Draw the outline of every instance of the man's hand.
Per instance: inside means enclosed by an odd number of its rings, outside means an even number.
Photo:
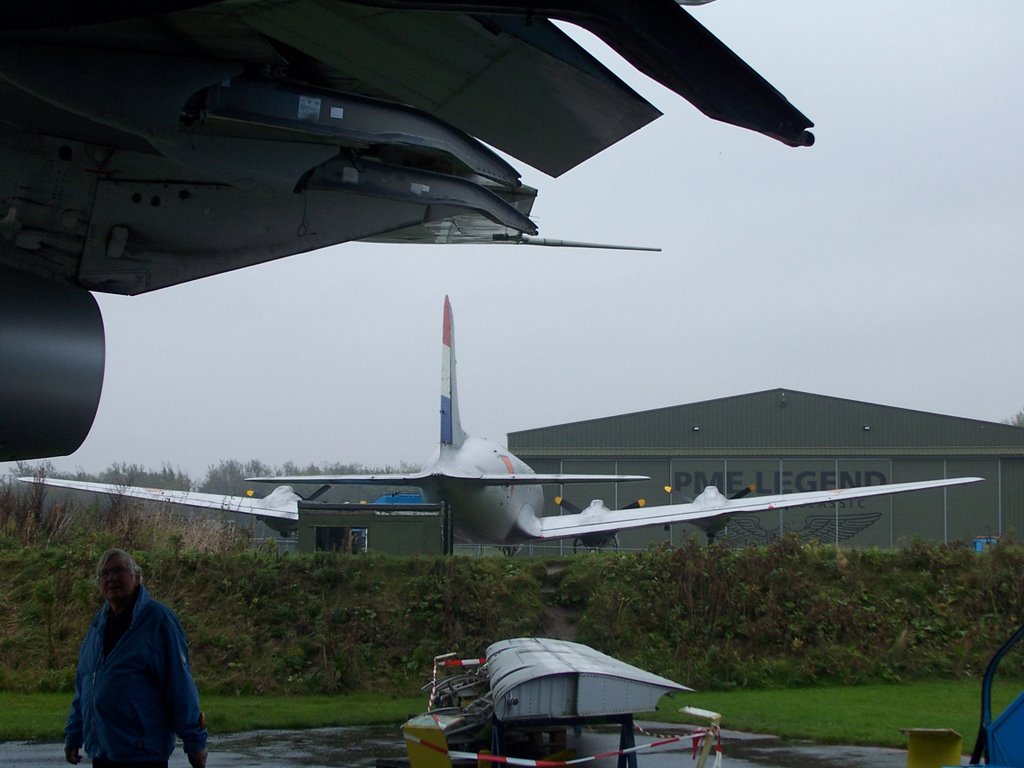
[[[81,760],[81,755],[79,747],[65,747],[65,757],[67,762],[71,764],[78,764]]]
[[[208,754],[208,750],[204,749],[200,751],[187,753],[188,760],[192,768],[205,768],[206,766]]]

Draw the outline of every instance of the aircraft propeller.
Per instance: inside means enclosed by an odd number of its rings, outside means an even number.
[[[578,548],[597,549],[610,545],[617,549],[619,544],[616,532],[603,532],[578,536],[573,541],[573,553],[577,552]],[[556,496],[554,501],[559,507],[572,514],[579,514],[583,510],[577,505],[561,496]],[[646,505],[646,499],[639,498],[623,507],[623,509],[632,509],[641,508]]]
[[[710,547],[714,542],[716,537],[728,524],[729,517],[724,517],[719,520],[716,526],[714,518],[703,526],[697,526],[703,528],[707,539],[707,546]],[[743,498],[756,490],[756,484],[749,484],[744,488],[734,493],[728,497],[730,500]]]
[[[619,544],[616,532],[604,532],[578,536],[573,541],[573,549],[574,553],[581,547],[588,549],[596,549],[611,545],[618,549]],[[721,521],[717,526],[709,525],[700,525],[706,534],[708,546],[713,543],[717,535],[726,525],[727,518]],[[580,507],[562,496],[556,496],[554,500],[556,505],[567,512],[573,514],[578,514],[583,511]],[[728,496],[729,500],[742,499],[756,490],[756,485],[750,484]],[[630,509],[642,508],[646,506],[646,499],[639,498],[621,508]],[[666,493],[672,493],[672,487],[668,485],[663,487]]]

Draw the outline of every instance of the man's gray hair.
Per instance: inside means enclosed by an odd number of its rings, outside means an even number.
[[[96,569],[96,579],[98,583],[101,578],[101,573],[109,561],[115,557],[119,557],[132,574],[136,575],[141,584],[142,578],[142,570],[132,556],[127,552],[118,548],[107,549],[100,557]]]

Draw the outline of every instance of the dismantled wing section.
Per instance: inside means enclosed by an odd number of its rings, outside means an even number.
[[[528,721],[556,722],[560,720],[584,717],[611,717],[656,709],[657,703],[665,694],[693,690],[671,680],[644,670],[580,644],[562,640],[528,637],[509,639],[491,644],[486,651],[486,662],[495,719],[503,722]]]
[[[610,533],[627,529],[699,521],[738,513],[762,511],[836,502],[852,499],[894,494],[967,484],[982,481],[981,477],[963,477],[948,479],[765,496],[749,496],[730,500],[713,486],[708,486],[693,503],[617,510],[609,510],[601,504],[593,504],[581,513],[540,518],[541,538],[548,539],[575,537],[593,533]]]
[[[298,519],[298,502],[301,498],[288,487],[278,487],[266,497],[256,498],[142,487],[47,478],[19,477],[19,481],[115,496],[121,496],[198,508],[211,509],[258,516],[277,530],[282,530],[281,521],[289,523],[282,528],[294,528]]]

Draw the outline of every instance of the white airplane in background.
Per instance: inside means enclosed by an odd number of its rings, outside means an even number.
[[[440,438],[438,446],[419,472],[402,474],[277,476],[247,480],[280,484],[271,494],[261,499],[45,478],[19,477],[23,482],[41,482],[47,485],[254,515],[276,530],[287,533],[297,529],[299,496],[290,486],[304,484],[320,487],[338,485],[415,486],[421,488],[425,503],[448,503],[455,536],[470,542],[506,546],[542,541],[612,535],[621,530],[681,523],[710,522],[728,515],[779,509],[974,483],[983,478],[968,477],[763,496],[726,497],[714,486],[707,487],[692,503],[610,509],[597,499],[582,511],[554,516],[542,516],[544,501],[543,485],[648,480],[642,475],[538,474],[497,442],[468,435],[461,426],[457,395],[453,316],[450,303],[446,296],[443,311]]]

